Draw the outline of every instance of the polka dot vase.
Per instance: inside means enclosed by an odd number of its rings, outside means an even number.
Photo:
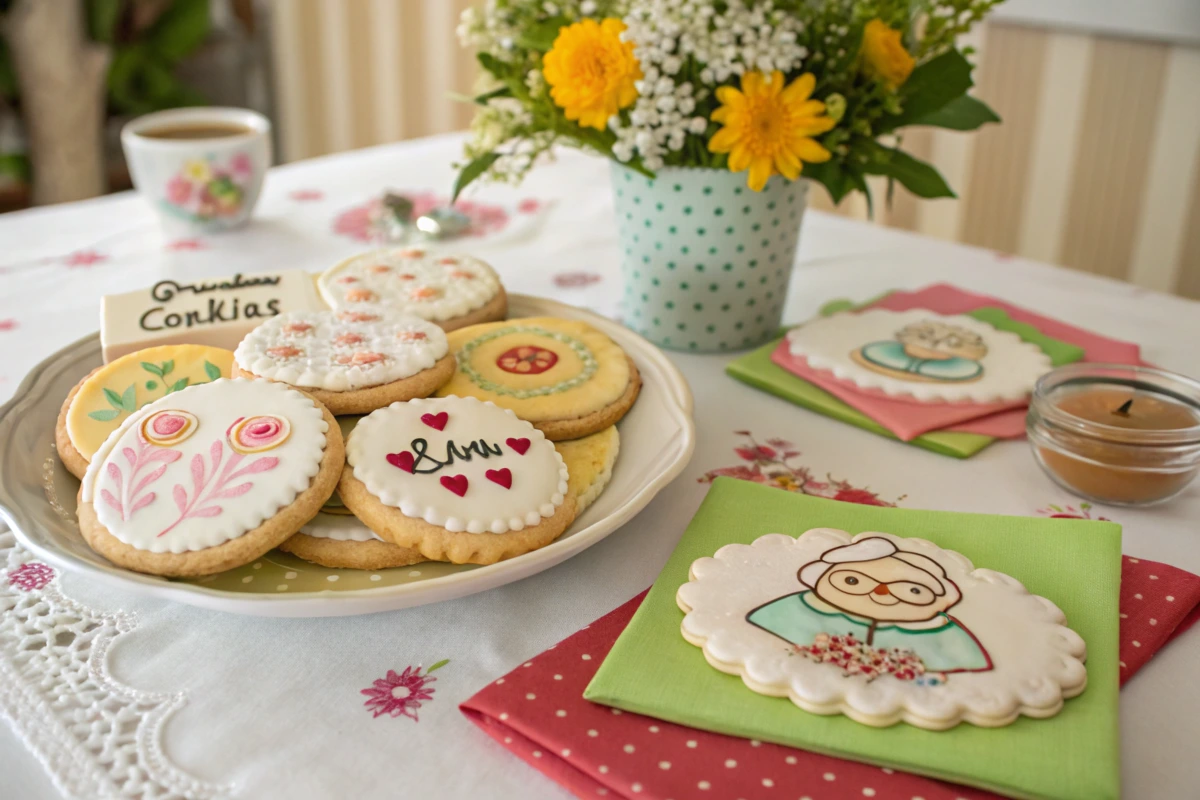
[[[613,165],[613,184],[622,255],[624,324],[657,344],[668,349],[697,352],[733,351],[756,346],[770,339],[780,326],[807,196],[808,181],[787,182],[776,175],[760,193],[747,188],[745,175],[716,169],[664,168],[652,180],[620,165]]]

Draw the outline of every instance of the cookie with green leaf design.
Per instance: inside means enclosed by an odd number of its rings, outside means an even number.
[[[56,448],[65,466],[77,477],[82,477],[93,455],[112,431],[119,427],[128,416],[147,404],[192,385],[207,383],[231,375],[233,353],[226,349],[199,345],[163,345],[130,353],[95,370],[79,382],[67,397],[60,412],[55,434]]]

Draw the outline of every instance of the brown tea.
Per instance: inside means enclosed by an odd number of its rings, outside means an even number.
[[[235,123],[195,121],[197,122],[186,122],[170,123],[140,131],[138,135],[149,138],[177,140],[187,140],[221,138],[245,135],[253,132],[253,128]]]

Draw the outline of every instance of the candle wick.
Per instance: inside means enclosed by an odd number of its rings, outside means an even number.
[[[1127,400],[1117,409],[1113,413],[1128,417],[1133,401],[1133,397]]]

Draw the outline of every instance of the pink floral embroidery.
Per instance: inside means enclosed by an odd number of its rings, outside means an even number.
[[[1046,508],[1037,509],[1038,514],[1052,518],[1079,519],[1089,520],[1110,521],[1106,516],[1092,516],[1092,503],[1082,502],[1078,509],[1070,505],[1063,507],[1053,504],[1048,504]]]
[[[603,278],[599,274],[581,271],[574,272],[560,273],[553,277],[553,283],[560,288],[576,288],[583,287],[600,282]]]
[[[127,482],[117,460],[109,460],[106,466],[106,471],[120,497],[116,497],[106,487],[99,492],[100,498],[117,513],[123,521],[130,519],[136,512],[153,502],[157,495],[152,491],[139,494],[164,475],[168,465],[180,459],[183,454],[179,451],[152,445],[139,434],[136,449],[126,446],[120,452],[129,465],[130,473]],[[159,465],[138,480],[139,472],[153,464]]]
[[[50,583],[56,576],[53,569],[47,565],[39,562],[27,562],[10,573],[8,579],[10,584],[24,591],[40,590]]]
[[[698,481],[706,483],[723,476],[777,487],[793,492],[858,504],[893,507],[903,500],[903,495],[893,503],[883,499],[876,493],[866,488],[858,488],[845,481],[826,476],[826,481],[815,480],[809,467],[790,464],[791,460],[801,455],[791,442],[778,438],[768,439],[765,444],[758,444],[750,431],[734,431],[747,439],[746,444],[735,448],[735,453],[747,463],[708,471]]]
[[[314,189],[299,189],[290,192],[289,197],[293,200],[299,202],[310,202],[322,200],[325,196],[323,191]]]
[[[63,263],[69,267],[89,267],[95,264],[108,260],[108,256],[100,253],[94,250],[83,250],[72,253],[64,258]]]
[[[876,648],[858,640],[853,634],[831,636],[825,633],[818,633],[810,646],[794,646],[794,652],[814,662],[832,664],[840,668],[844,676],[861,675],[871,680],[882,675],[890,675],[900,681],[913,681],[920,685],[935,686],[946,682],[946,674],[928,672],[922,660],[913,650],[905,648]]]
[[[360,691],[369,698],[363,705],[372,712],[375,718],[388,713],[392,718],[404,715],[419,722],[417,712],[422,704],[431,700],[435,690],[427,685],[438,680],[429,674],[449,663],[449,659],[436,662],[422,676],[420,667],[406,667],[402,673],[398,674],[393,670],[388,670],[386,677],[374,681],[372,687]]]
[[[207,249],[208,245],[201,239],[195,238],[185,238],[172,241],[166,245],[166,249],[172,251],[194,251]]]
[[[389,225],[381,198],[374,198],[364,204],[345,210],[334,219],[333,228],[335,233],[360,241],[365,242],[387,238]],[[509,222],[509,215],[504,207],[480,202],[460,199],[453,206],[469,218],[471,224],[464,235],[475,237],[485,236],[503,230]],[[413,203],[412,217],[416,218],[436,208],[449,205],[449,198],[430,191],[410,193],[399,193]]]
[[[542,203],[538,200],[534,198],[525,198],[518,203],[517,209],[520,213],[529,214],[535,213],[541,209]]]
[[[10,331],[15,329],[19,326],[17,320],[13,319],[2,319],[0,322],[0,331]]]
[[[211,472],[206,471],[205,460],[201,454],[193,455],[190,466],[194,493],[189,500],[188,491],[180,484],[175,484],[173,491],[173,499],[180,513],[179,517],[157,535],[162,536],[168,533],[184,520],[194,518],[214,517],[224,512],[221,506],[211,504],[218,500],[236,498],[249,492],[253,487],[252,482],[245,482],[229,488],[224,488],[238,478],[267,471],[276,467],[280,460],[275,457],[265,457],[259,458],[240,470],[234,470],[245,456],[236,452],[232,453],[223,470],[218,474],[224,454],[224,439],[216,439],[210,447]]]

